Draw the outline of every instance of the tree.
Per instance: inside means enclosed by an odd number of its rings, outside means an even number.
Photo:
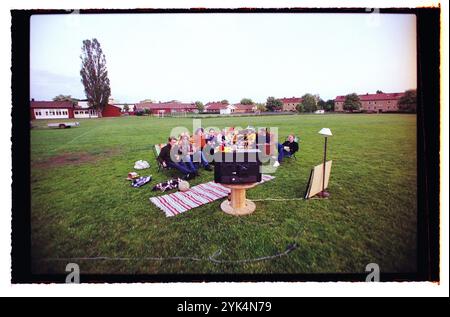
[[[267,109],[265,104],[263,103],[258,103],[256,104],[257,108],[257,111],[262,112],[266,111]]]
[[[251,100],[253,99],[248,98],[244,98],[242,99],[241,99],[240,103],[244,105],[252,105],[255,103]]]
[[[398,107],[400,111],[415,113],[416,112],[417,104],[417,92],[414,88],[413,90],[409,90],[405,91],[405,94],[399,99],[398,103]]]
[[[322,109],[325,110],[326,104],[326,103],[323,99],[319,98],[317,103],[317,107],[318,109]]]
[[[301,103],[303,107],[304,112],[315,112],[313,111],[317,110],[317,106],[316,97],[311,94],[307,93],[300,98],[302,98],[302,102]]]
[[[304,108],[302,104],[300,103],[296,105],[296,110],[300,113],[304,112]]]
[[[202,102],[198,101],[196,101],[195,104],[199,112],[203,112],[204,110],[204,104]]]
[[[361,102],[359,96],[355,93],[350,94],[346,95],[345,100],[343,105],[343,109],[346,110],[351,111],[351,112],[359,110],[361,107]]]
[[[380,90],[377,90],[376,93],[378,94],[382,94],[384,92]]]
[[[332,99],[330,99],[325,102],[325,105],[323,109],[326,111],[334,111],[335,105],[335,101]]]
[[[268,97],[266,103],[267,112],[268,111],[277,111],[282,109],[283,104],[280,99],[276,99],[273,97]]]
[[[129,112],[129,108],[130,109],[128,104],[124,104],[123,110],[126,112]]]
[[[111,94],[110,83],[106,66],[106,60],[99,42],[95,38],[92,40],[83,40],[82,53],[80,57],[82,61],[82,65],[80,73],[86,96],[90,105],[92,105],[97,111],[100,117],[103,109],[108,103],[109,98]]]
[[[141,101],[139,102],[141,103],[152,103],[154,102],[150,99],[145,99]]]
[[[72,102],[73,105],[76,105],[79,100],[75,98],[72,98],[71,95],[64,95],[60,94],[60,95],[54,97],[53,100],[54,101],[68,101]]]
[[[219,103],[224,104],[228,105],[229,103],[230,102],[226,99],[223,100]]]

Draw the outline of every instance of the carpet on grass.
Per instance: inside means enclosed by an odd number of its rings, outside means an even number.
[[[175,216],[189,210],[214,201],[228,196],[230,189],[218,183],[212,182],[197,185],[192,187],[187,191],[183,192],[179,191],[161,196],[151,197],[150,201],[163,211],[167,217]],[[275,178],[274,176],[263,174],[261,182],[259,184],[269,181]]]

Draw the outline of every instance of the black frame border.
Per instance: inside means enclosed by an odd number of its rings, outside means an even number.
[[[413,273],[381,273],[381,281],[439,281],[439,223],[440,167],[439,163],[440,137],[440,50],[440,8],[381,8],[378,13],[389,14],[415,14],[417,19],[417,89],[418,93],[417,116],[417,216],[418,224],[417,247],[418,271]],[[31,240],[30,217],[31,207],[30,164],[21,164],[25,162],[30,163],[30,146],[29,79],[30,19],[32,15],[59,14],[70,14],[71,10],[44,10],[11,10],[12,24],[11,30],[12,44],[12,169],[13,176],[12,188],[12,270],[11,283],[64,283],[66,275],[37,275],[31,273]],[[109,275],[81,275],[81,283],[150,282],[231,282],[287,281],[291,282],[310,281],[365,281],[366,274],[239,274],[235,275],[211,274]],[[254,8],[220,9],[191,8],[193,9],[92,9],[80,10],[79,14],[140,13],[187,13],[192,14],[231,13],[247,14],[260,13],[352,13],[369,14],[373,12],[365,8]]]

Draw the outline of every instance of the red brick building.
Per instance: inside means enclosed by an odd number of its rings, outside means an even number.
[[[70,101],[36,101],[32,100],[30,104],[30,117],[32,120],[37,119],[55,119],[74,118],[74,104]]]
[[[228,104],[226,104],[219,102],[208,102],[205,106],[205,112],[214,112],[219,113],[222,111],[220,110],[225,111],[226,109],[230,109],[230,113],[234,112],[234,111],[233,107]]]
[[[403,93],[388,93],[368,94],[363,95],[359,95],[361,103],[361,110],[369,112],[393,112],[398,111],[398,102],[400,98],[405,94]],[[340,112],[344,111],[343,106],[345,100],[345,96],[337,96],[335,99],[335,111]]]
[[[121,108],[113,105],[108,104],[103,110],[102,113],[102,117],[120,117],[121,115]]]
[[[280,98],[279,100],[283,103],[282,110],[285,111],[297,111],[296,108],[297,104],[301,103],[302,102],[302,98],[294,97],[290,97],[292,98]]]
[[[32,100],[30,104],[30,117],[32,120],[39,119],[60,119],[83,118],[97,118],[98,116],[96,110],[91,107],[85,108],[75,105],[70,101],[36,101]],[[121,109],[112,105],[107,105],[102,112],[102,117],[117,117],[121,115]]]
[[[157,103],[149,102],[145,102],[139,103],[135,105],[135,112],[144,111],[147,109],[149,110],[151,114],[155,115],[164,116],[169,116],[173,114],[191,113],[198,112],[197,106],[193,103],[183,103],[176,101],[172,101],[168,102],[161,102]]]
[[[237,113],[249,113],[254,112],[257,110],[257,106],[253,104],[247,105],[249,104],[243,104],[237,103],[239,104],[234,104],[234,112]]]

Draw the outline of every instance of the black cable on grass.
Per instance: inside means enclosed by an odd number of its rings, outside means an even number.
[[[82,257],[60,258],[55,258],[39,259],[38,261],[44,262],[57,261],[73,262],[80,261],[156,261],[184,260],[193,261],[208,261],[215,264],[235,264],[256,262],[270,260],[286,256],[290,253],[298,248],[297,240],[301,232],[305,230],[298,230],[294,238],[294,242],[288,244],[284,250],[273,255],[254,258],[250,258],[237,260],[218,260],[216,257],[222,254],[222,249],[219,249],[206,258],[202,258],[191,256],[154,257],[142,257],[138,258],[130,257],[108,257],[104,256],[92,257]],[[276,201],[297,200],[303,200],[303,198],[290,199],[280,198],[268,198],[266,199],[252,200],[255,201],[259,201],[272,200]],[[254,222],[249,222],[239,218],[239,221],[247,224],[252,224],[261,225]]]
[[[245,263],[262,261],[281,257],[287,255],[298,247],[297,243],[293,243],[289,244],[283,252],[280,252],[270,256],[266,256],[255,258],[246,259],[238,260],[219,260],[215,258],[223,252],[219,249],[207,258],[189,257],[184,256],[164,257],[144,257],[140,258],[124,257],[106,257],[102,256],[96,257],[84,257],[62,258],[53,258],[43,259],[37,260],[46,262],[55,261],[73,262],[80,261],[139,261],[146,260],[157,261],[178,260],[201,261],[208,261],[217,264],[221,264],[225,263],[229,264],[236,263]]]

